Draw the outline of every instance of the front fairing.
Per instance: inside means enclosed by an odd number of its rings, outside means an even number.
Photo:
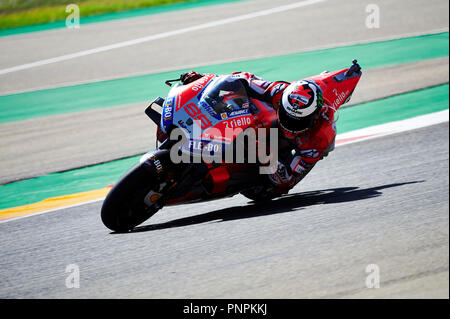
[[[174,127],[182,128],[187,140],[182,146],[182,151],[194,154],[201,154],[206,151],[211,155],[222,153],[232,142],[237,134],[254,124],[252,112],[252,107],[243,85],[240,81],[231,79],[229,75],[221,76],[206,73],[204,77],[187,85],[177,85],[171,89],[164,103],[161,119],[161,128],[166,134]]]
[[[169,92],[163,106],[160,127],[165,134],[169,133],[172,126],[184,128],[189,131],[190,129],[186,126],[190,126],[192,124],[186,124],[186,122],[190,123],[189,118],[193,119],[187,114],[185,106],[189,104],[197,105],[201,96],[201,95],[210,82],[217,76],[213,74],[206,74],[204,77],[187,85],[176,84]]]

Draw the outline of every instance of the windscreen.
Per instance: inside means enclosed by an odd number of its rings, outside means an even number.
[[[214,82],[209,85],[204,92],[200,100],[200,104],[204,103],[208,105],[218,114],[238,110],[249,107],[249,102],[246,90],[241,80],[233,77],[230,75],[225,76],[221,76],[215,79]]]

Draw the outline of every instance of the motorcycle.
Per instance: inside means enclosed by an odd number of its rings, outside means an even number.
[[[160,144],[157,148],[143,155],[138,163],[126,173],[112,188],[104,200],[101,211],[101,219],[105,226],[116,232],[127,232],[148,219],[164,206],[184,204],[206,201],[233,196],[240,193],[254,201],[269,200],[282,195],[275,191],[264,175],[260,174],[261,162],[251,162],[246,158],[240,161],[224,161],[223,156],[230,149],[236,150],[237,141],[242,141],[241,135],[249,129],[269,130],[277,127],[277,113],[268,103],[249,97],[242,82],[230,79],[231,75],[206,74],[201,78],[186,85],[176,84],[172,86],[171,82],[180,81],[181,79],[165,81],[171,88],[165,100],[159,96],[146,108],[145,113],[157,126],[157,139]],[[360,65],[354,60],[351,67],[333,72],[326,71],[305,80],[312,80],[322,88],[324,103],[336,109],[349,101],[362,74]],[[215,156],[216,161],[204,160],[204,153]],[[183,131],[174,138],[173,133],[179,130]],[[162,108],[161,113],[156,109]]]

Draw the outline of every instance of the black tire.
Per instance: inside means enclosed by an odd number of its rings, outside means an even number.
[[[249,199],[252,200],[256,202],[262,202],[269,201],[275,198],[280,196],[279,194],[271,190],[266,190],[268,189],[260,187],[256,187],[242,192],[240,193]]]
[[[101,219],[105,226],[116,232],[126,232],[133,229],[136,226],[142,223],[156,213],[161,208],[153,206],[150,207],[144,203],[144,198],[151,190],[158,188],[158,183],[153,175],[139,163],[123,176],[113,187],[105,199],[101,211]]]

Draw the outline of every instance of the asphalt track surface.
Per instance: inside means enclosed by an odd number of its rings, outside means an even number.
[[[200,204],[166,207],[132,233],[112,234],[102,225],[99,215],[101,202],[94,203],[0,224],[0,239],[2,254],[0,265],[1,298],[23,298],[248,298],[350,298],[357,297],[448,298],[449,262],[448,239],[448,179],[441,178],[449,173],[449,145],[441,142],[448,136],[449,128],[447,123],[422,129],[339,147],[285,197],[258,207],[241,196]],[[78,264],[80,271],[80,288],[66,289],[65,281],[68,275],[65,271],[67,264]],[[376,263],[380,270],[380,289],[366,289],[366,266]]]
[[[112,235],[102,224],[99,217],[101,201],[0,224],[0,298],[144,297],[149,298],[205,298],[404,297],[449,298],[448,203],[448,123],[431,127],[340,147],[314,169],[309,176],[286,197],[264,206],[255,206],[241,196],[206,203],[165,208],[133,233]],[[367,4],[374,1],[333,1],[329,0],[306,7],[168,38],[0,75],[0,94],[33,90],[122,77],[315,49],[448,30],[448,1],[377,1],[381,10],[381,29],[367,29],[364,24]],[[1,124],[2,159],[2,182],[90,164],[143,152],[152,146],[153,129],[142,113],[144,105],[139,104],[109,108],[108,116],[99,110]],[[119,42],[288,4],[297,1],[261,0],[233,3],[159,15],[87,25],[75,31],[62,29],[0,38],[0,69],[6,68]],[[448,57],[366,72],[354,96],[354,103],[448,82]],[[369,263],[380,266],[381,289],[367,289],[365,283]],[[80,268],[80,289],[67,289],[65,267],[76,263]],[[429,68],[439,75],[430,77]]]

